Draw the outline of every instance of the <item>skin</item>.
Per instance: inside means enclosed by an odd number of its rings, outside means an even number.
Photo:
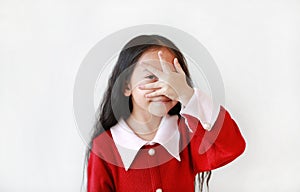
[[[145,52],[139,59],[132,74],[130,82],[128,82],[127,87],[124,92],[125,97],[132,95],[133,110],[126,122],[133,131],[141,138],[149,141],[153,139],[156,133],[162,118],[172,108],[180,101],[184,106],[189,100],[193,94],[193,89],[189,87],[185,80],[185,75],[174,55],[167,48],[162,48],[158,49],[152,49]]]

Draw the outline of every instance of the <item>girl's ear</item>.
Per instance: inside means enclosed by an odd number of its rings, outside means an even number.
[[[124,95],[128,97],[131,95],[131,87],[129,83],[128,82],[128,81],[125,82],[124,91]]]

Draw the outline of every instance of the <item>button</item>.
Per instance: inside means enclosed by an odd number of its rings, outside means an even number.
[[[209,123],[204,122],[203,124],[203,128],[207,130],[210,130],[211,128],[211,124]]]
[[[152,156],[155,154],[155,150],[151,148],[152,149],[149,149],[148,153],[151,157]]]
[[[156,192],[162,192],[162,189],[158,188],[157,190],[156,188]]]
[[[156,143],[154,142],[149,142],[149,145],[154,145]]]

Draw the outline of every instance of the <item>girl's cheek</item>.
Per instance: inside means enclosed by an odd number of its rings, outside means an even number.
[[[146,95],[154,91],[152,90],[139,90],[139,92],[140,98],[148,102],[149,100],[150,102],[151,98],[147,98]]]

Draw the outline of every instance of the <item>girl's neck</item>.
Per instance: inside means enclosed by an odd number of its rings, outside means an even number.
[[[126,122],[130,128],[134,131],[134,133],[142,139],[144,140],[151,141],[155,136],[160,124],[162,117],[155,116],[151,114],[144,116],[139,115],[131,114],[126,121]]]

